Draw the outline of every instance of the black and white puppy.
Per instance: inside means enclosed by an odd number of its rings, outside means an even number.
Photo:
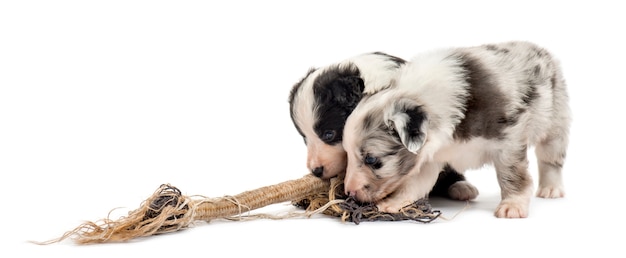
[[[372,95],[365,95],[346,121],[343,142],[348,161],[344,183],[346,193],[361,201],[376,202],[380,210],[393,212],[427,194],[434,186],[443,167],[450,166],[458,171],[480,168],[488,163],[494,165],[501,192],[501,201],[495,211],[495,216],[503,218],[520,218],[527,217],[534,184],[528,170],[527,150],[534,146],[538,163],[539,177],[537,196],[545,198],[558,198],[564,195],[561,172],[565,160],[571,118],[566,87],[558,62],[543,48],[528,42],[506,42],[473,47],[445,49],[419,54],[399,70],[390,87]]]
[[[388,86],[399,68],[406,64],[405,60],[382,52],[372,52],[355,56],[334,64],[317,69],[310,69],[304,78],[293,86],[289,96],[290,114],[293,122],[297,130],[304,139],[307,149],[307,166],[313,175],[323,178],[330,178],[345,172],[346,164],[346,154],[342,146],[343,132],[345,121],[364,94],[370,95]],[[443,172],[432,192],[433,195],[445,196],[459,200],[467,200],[474,199],[478,193],[477,189],[466,181],[463,175],[448,167]]]

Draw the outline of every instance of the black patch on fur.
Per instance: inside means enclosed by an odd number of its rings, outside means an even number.
[[[305,76],[298,82],[293,86],[291,90],[288,98],[288,102],[290,106],[290,116],[299,134],[303,137],[305,137],[303,133],[297,124],[296,125],[294,114],[294,107],[295,109],[294,102],[295,96],[296,96],[305,80],[314,72],[318,69],[315,68],[310,68]]]
[[[530,106],[534,100],[538,98],[537,88],[535,85],[529,84],[523,96],[522,97],[522,101],[528,106]]]
[[[405,110],[406,114],[409,116],[409,120],[407,124],[408,137],[414,142],[416,138],[422,141],[425,136],[421,130],[421,126],[426,117],[425,113],[419,105],[415,107],[409,108]]]
[[[420,106],[416,106],[412,104],[404,102],[395,103],[394,109],[395,109],[394,113],[402,113],[407,115],[408,119],[405,124],[403,128],[399,128],[397,124],[392,123],[389,128],[381,128],[381,130],[389,131],[391,135],[392,135],[400,141],[408,143],[415,141],[423,141],[424,135],[421,129],[422,124],[426,117],[425,113]],[[369,114],[364,121],[364,125],[368,125],[373,118],[374,114]],[[401,139],[399,132],[404,130],[406,139]],[[364,126],[365,130],[369,127]]]
[[[462,66],[466,73],[466,79],[469,84],[467,100],[465,108],[465,117],[456,128],[454,135],[455,139],[468,140],[473,137],[483,137],[489,139],[503,137],[502,132],[507,124],[516,123],[516,118],[512,117],[507,117],[504,106],[506,105],[507,101],[504,94],[498,89],[492,75],[478,59],[463,53],[458,57],[462,62]]]
[[[457,182],[466,180],[464,175],[461,174],[454,169],[447,163],[442,171],[441,171],[435,184],[429,195],[430,196],[450,197],[448,191],[451,185]]]
[[[313,129],[322,140],[325,131],[330,130],[334,130],[336,136],[331,140],[324,143],[332,145],[340,144],[342,140],[343,130],[347,118],[360,100],[361,100],[364,89],[364,82],[360,75],[359,69],[355,65],[349,64],[347,65],[339,65],[331,67],[327,69],[317,77],[313,83],[313,92],[315,100],[315,108],[318,117]]]

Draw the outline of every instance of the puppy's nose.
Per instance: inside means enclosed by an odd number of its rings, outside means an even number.
[[[358,192],[354,190],[348,191],[350,190],[346,190],[345,193],[347,195],[350,197],[356,197],[357,193]]]
[[[324,168],[323,166],[318,166],[320,167],[317,167],[312,170],[312,174],[317,177],[321,177],[323,176]]]

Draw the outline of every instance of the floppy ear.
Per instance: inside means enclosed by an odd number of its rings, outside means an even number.
[[[354,109],[362,97],[364,89],[364,81],[360,77],[356,76],[343,76],[345,77],[340,77],[335,80],[329,85],[331,94],[332,100],[336,103],[349,108],[350,110]]]
[[[424,126],[427,121],[426,115],[422,108],[416,102],[406,99],[405,99],[392,103],[385,114],[385,119],[387,126],[396,133],[403,145],[411,152],[416,153],[422,146],[426,136]]]

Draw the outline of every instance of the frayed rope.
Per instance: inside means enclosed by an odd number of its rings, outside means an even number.
[[[58,238],[47,241],[34,243],[43,245],[55,243],[71,238],[76,244],[87,244],[111,242],[124,242],[141,237],[178,231],[187,228],[197,221],[210,221],[216,219],[234,220],[238,221],[256,219],[281,219],[297,217],[310,217],[316,214],[323,214],[340,217],[343,222],[348,221],[353,222],[357,225],[363,221],[388,221],[411,220],[423,223],[428,223],[440,217],[441,211],[432,210],[426,199],[419,200],[395,213],[379,212],[374,204],[368,203],[360,203],[353,199],[343,195],[343,178],[334,178],[330,180],[323,180],[310,175],[306,175],[300,179],[287,181],[279,184],[268,186],[245,192],[235,196],[226,196],[219,198],[209,198],[202,196],[184,196],[178,188],[167,184],[161,185],[149,198],[142,202],[139,208],[116,220],[110,219],[111,211],[107,218],[94,222],[89,221],[82,224]],[[303,209],[303,212],[291,212],[283,215],[263,214],[249,214],[250,211],[272,204],[280,203],[290,201],[295,206]]]

